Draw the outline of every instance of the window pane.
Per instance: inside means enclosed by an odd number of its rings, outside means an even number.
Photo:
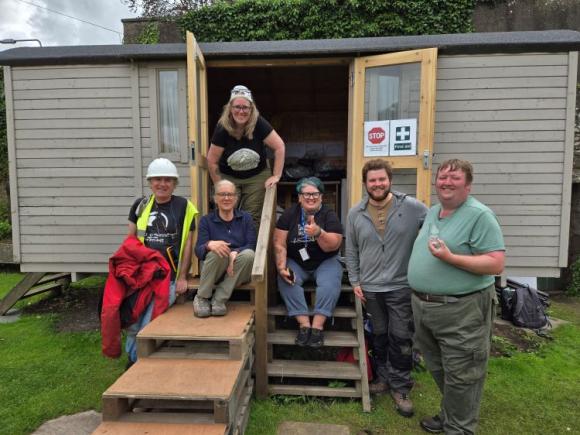
[[[365,83],[365,121],[391,120],[396,119],[418,118],[419,112],[420,82],[420,63],[411,63],[409,64],[368,68],[366,72]]]
[[[159,94],[158,106],[159,114],[159,140],[161,153],[175,153],[179,152],[178,104],[178,75],[177,70],[164,70],[158,72]]]

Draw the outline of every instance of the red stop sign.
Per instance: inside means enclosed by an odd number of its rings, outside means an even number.
[[[368,139],[371,143],[376,144],[378,144],[382,142],[385,138],[386,133],[385,132],[381,127],[373,127],[368,133]]]

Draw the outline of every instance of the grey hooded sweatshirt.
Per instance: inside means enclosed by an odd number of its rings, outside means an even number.
[[[385,233],[382,239],[377,231],[367,210],[368,196],[349,211],[346,229],[346,263],[350,282],[353,287],[360,285],[364,291],[373,292],[384,292],[398,290],[409,287],[407,276],[407,269],[414,242],[428,210],[426,206],[414,198],[399,192],[392,191],[393,198],[386,223]]]

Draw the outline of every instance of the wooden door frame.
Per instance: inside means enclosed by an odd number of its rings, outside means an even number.
[[[186,33],[187,61],[188,127],[188,137],[190,148],[190,193],[192,203],[198,207],[202,216],[208,213],[208,196],[209,188],[207,158],[207,152],[209,147],[207,125],[207,71],[205,59],[194,36],[190,31]],[[199,261],[192,261],[191,271],[194,276],[200,274]],[[194,231],[193,247],[197,238],[197,231]],[[198,66],[200,73],[198,77]]]
[[[361,170],[365,162],[371,158],[364,158],[363,133],[364,135],[365,74],[366,68],[413,63],[420,63],[421,67],[419,114],[419,128],[417,142],[417,156],[401,156],[383,157],[391,164],[394,169],[417,169],[417,188],[416,193],[417,199],[430,206],[431,184],[431,163],[433,152],[435,107],[437,55],[437,48],[424,49],[355,58],[350,66],[349,82],[349,115],[347,168],[348,198],[348,207],[352,207],[361,200],[363,193]]]

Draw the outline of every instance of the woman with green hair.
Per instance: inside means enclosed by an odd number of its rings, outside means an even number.
[[[322,204],[322,196],[324,192],[324,186],[320,179],[313,177],[300,179],[296,187],[299,203],[286,210],[277,222],[274,234],[274,244],[278,274],[278,286],[287,308],[289,316],[295,317],[299,325],[299,331],[295,341],[296,345],[317,348],[322,346],[324,341],[322,332],[326,319],[332,315],[340,293],[342,273],[342,267],[338,259],[338,252],[342,242],[342,226],[336,213]],[[308,279],[316,283],[316,301],[311,314],[306,302],[303,285]]]

